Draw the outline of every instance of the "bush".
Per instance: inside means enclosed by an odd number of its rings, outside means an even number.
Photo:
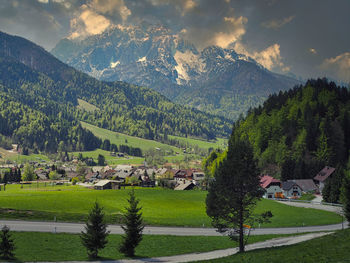
[[[77,182],[79,182],[79,178],[77,177],[73,177],[71,181],[72,183],[72,185],[76,185]]]

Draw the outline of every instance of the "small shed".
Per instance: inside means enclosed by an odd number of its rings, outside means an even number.
[[[116,180],[101,180],[95,184],[94,187],[95,190],[99,190],[114,189],[120,189],[120,186],[121,182]]]

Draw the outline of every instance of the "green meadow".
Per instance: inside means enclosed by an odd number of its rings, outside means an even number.
[[[6,191],[0,191],[0,218],[15,218],[45,220],[53,220],[54,216],[58,221],[84,221],[87,213],[96,199],[105,209],[108,222],[113,223],[118,223],[126,205],[129,189],[111,190],[104,190],[102,191],[87,189],[80,186],[52,186],[40,184],[33,184],[31,185],[26,185],[22,188],[18,185],[7,185]],[[168,190],[157,188],[136,188],[136,197],[139,198],[145,222],[149,225],[205,227],[211,227],[210,219],[206,216],[205,205],[206,191],[180,191]],[[264,225],[261,227],[282,227],[320,225],[337,223],[341,222],[341,217],[333,213],[319,210],[294,207],[289,206],[270,200],[263,199],[258,204],[256,208],[256,213],[260,213],[269,209],[274,215],[270,223]]]
[[[65,261],[88,260],[86,250],[82,245],[78,234],[55,233],[21,232],[13,232],[12,234],[16,247],[15,253],[17,261],[24,262],[45,261]],[[197,253],[229,248],[238,246],[237,242],[234,242],[223,236],[212,237],[200,236],[180,236],[158,235],[144,235],[142,241],[136,249],[136,257],[143,258],[167,256],[191,253]],[[100,260],[124,259],[126,257],[118,251],[118,246],[122,241],[121,235],[110,235],[108,239],[108,243],[104,249],[99,252]],[[254,243],[277,237],[276,235],[264,235],[262,236],[253,236],[249,238],[249,243]]]

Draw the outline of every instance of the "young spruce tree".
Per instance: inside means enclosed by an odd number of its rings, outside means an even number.
[[[107,243],[107,237],[109,233],[107,230],[107,225],[104,220],[104,216],[103,209],[96,201],[93,207],[89,213],[85,228],[85,232],[81,232],[81,236],[82,244],[86,247],[89,258],[93,259],[98,257],[98,251],[104,248]]]
[[[1,241],[0,246],[0,258],[6,260],[15,258],[14,257],[14,251],[15,249],[14,242],[11,238],[10,229],[6,225],[1,229],[0,236]]]
[[[133,257],[135,253],[135,249],[142,239],[142,233],[144,226],[142,218],[142,213],[139,211],[143,208],[138,206],[139,201],[140,200],[136,199],[134,190],[133,188],[129,195],[129,200],[128,198],[129,207],[126,207],[126,213],[124,214],[123,223],[122,227],[125,233],[125,236],[123,236],[123,240],[121,245],[119,251],[129,257]]]

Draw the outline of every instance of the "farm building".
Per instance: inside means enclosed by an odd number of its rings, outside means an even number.
[[[266,198],[282,198],[283,196],[283,191],[281,187],[281,183],[280,180],[274,178],[268,175],[265,175],[260,178],[260,183],[261,187],[265,189],[265,193],[263,197]]]
[[[318,191],[318,189],[316,185],[312,179],[295,179],[293,180],[287,180],[295,183],[301,188],[302,192],[307,193],[313,193]]]
[[[282,182],[282,188],[284,197],[289,198],[298,198],[301,196],[302,192],[301,187],[300,189],[299,185],[292,181],[288,181],[286,182]]]
[[[327,166],[321,170],[314,178],[314,180],[318,186],[320,192],[322,192],[323,189],[328,178],[333,174],[336,169],[332,167]]]
[[[94,189],[97,190],[115,189],[120,189],[121,181],[113,180],[102,180],[100,181],[94,185]]]
[[[196,186],[193,183],[193,182],[186,180],[182,180],[184,181],[178,182],[178,183],[174,189],[175,190],[191,190]]]

